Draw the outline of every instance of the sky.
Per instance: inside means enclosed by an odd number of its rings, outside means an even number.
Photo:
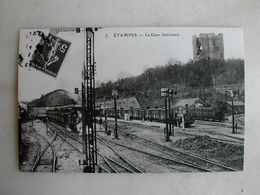
[[[180,61],[184,63],[193,58],[192,41],[192,35],[198,35],[201,33],[223,33],[224,41],[224,51],[225,59],[232,58],[244,58],[243,30],[239,28],[172,28],[163,27],[157,28],[139,28],[102,28],[95,32],[95,59],[97,68],[96,77],[97,85],[102,82],[113,81],[126,76],[135,76],[141,74],[146,68],[165,65],[171,59]],[[80,87],[81,83],[81,71],[84,63],[85,55],[85,34],[82,30],[81,33],[71,32],[59,32],[56,36],[71,42],[70,48],[67,53],[56,78],[55,78],[33,68],[29,69],[24,67],[19,67],[18,83],[19,87],[18,96],[18,100],[31,100],[56,89],[65,89],[73,93],[75,87]],[[37,43],[39,42],[40,38],[36,36],[28,36],[30,31],[35,31],[29,29],[20,31],[20,41],[19,52],[25,56],[29,53],[28,48],[24,47],[29,44],[33,45],[32,50],[34,50]],[[41,29],[45,34],[50,33],[48,29]]]

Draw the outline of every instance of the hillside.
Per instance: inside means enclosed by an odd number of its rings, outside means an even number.
[[[185,64],[169,62],[167,65],[146,69],[141,75],[117,80],[116,82],[112,82],[102,83],[96,94],[98,100],[107,99],[111,99],[111,92],[113,88],[118,88],[119,94],[122,97],[126,97],[135,96],[139,100],[141,107],[158,107],[163,106],[163,100],[160,96],[160,89],[166,87],[173,88],[178,94],[172,99],[172,103],[182,98],[199,97],[208,101],[212,105],[217,105],[217,100],[223,102],[226,98],[223,90],[217,90],[218,86],[230,85],[239,86],[239,90],[243,92],[237,98],[243,101],[244,99],[244,61],[240,59],[229,59],[225,61],[204,60],[193,62],[189,62]]]
[[[46,106],[56,106],[72,104],[76,104],[76,102],[72,94],[67,91],[62,89],[58,89],[58,90],[53,91],[45,95],[43,95],[39,98],[32,101],[27,105],[32,106],[41,106],[39,107]]]

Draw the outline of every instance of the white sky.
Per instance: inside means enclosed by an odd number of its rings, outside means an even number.
[[[224,41],[224,51],[225,59],[232,58],[244,58],[243,30],[239,28],[161,28],[149,28],[102,28],[95,32],[95,57],[97,68],[96,80],[99,82],[106,82],[110,80],[114,81],[120,77],[128,75],[136,76],[142,73],[145,68],[152,67],[159,65],[165,65],[171,59],[179,60],[184,63],[193,58],[192,43],[192,35],[199,35],[199,33],[223,33]],[[80,87],[81,83],[81,72],[84,61],[84,33],[68,32],[61,32],[56,35],[71,42],[70,47],[65,58],[56,79],[31,67],[31,72],[26,68],[19,67],[19,100],[30,100],[34,98],[38,98],[41,94],[45,94],[56,89],[64,89],[73,92],[75,87]],[[28,42],[32,45],[38,42],[40,38],[27,36],[30,30],[22,30],[20,36],[20,53],[26,54],[25,46]],[[144,33],[156,33],[160,34],[165,33],[179,34],[179,36],[155,37],[145,37]],[[144,36],[130,37],[114,37],[114,33],[134,33],[141,34]],[[49,30],[43,30],[47,33]]]

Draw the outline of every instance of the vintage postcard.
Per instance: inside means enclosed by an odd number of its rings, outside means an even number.
[[[245,122],[245,100],[244,53],[243,30],[239,28],[151,27],[111,28],[94,27],[74,28],[26,29],[20,30],[20,39],[18,63],[19,155],[19,171],[42,172],[126,173],[162,173],[243,171]]]

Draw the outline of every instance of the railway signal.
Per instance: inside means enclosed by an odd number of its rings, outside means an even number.
[[[74,89],[74,94],[79,94],[79,89],[77,88]]]
[[[227,90],[225,91],[230,93],[232,108],[231,107],[232,112],[231,110],[232,114],[232,134],[235,134],[236,133],[235,129],[234,118],[234,98],[238,93],[239,95],[239,90]]]
[[[177,94],[177,92],[171,89],[167,88],[161,88],[161,97],[165,97],[165,120],[166,128],[165,126],[166,132],[166,138],[165,136],[166,142],[170,141],[170,136],[175,134],[174,133],[173,131],[172,133],[172,129],[174,132],[173,121],[173,113],[172,115],[171,110],[170,97],[172,97]]]

